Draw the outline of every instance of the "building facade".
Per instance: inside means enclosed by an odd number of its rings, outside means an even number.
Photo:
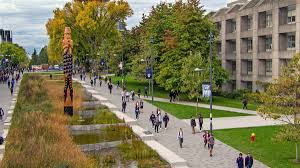
[[[222,66],[230,73],[230,81],[223,86],[223,90],[230,91],[238,89],[248,89],[254,91],[263,90],[264,83],[268,83],[280,75],[280,70],[283,65],[287,65],[288,61],[297,53],[300,51],[300,0],[238,0],[227,5],[227,7],[220,9],[212,14],[212,19],[215,23],[220,33],[217,44],[217,52],[222,62]]]
[[[4,42],[8,42],[12,43],[12,31],[8,30],[6,30],[0,29],[0,43]]]

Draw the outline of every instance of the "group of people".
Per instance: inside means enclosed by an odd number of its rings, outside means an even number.
[[[164,123],[164,128],[167,129],[169,121],[170,121],[170,119],[167,113],[164,114],[164,116],[162,116],[161,111],[162,110],[158,109],[157,108],[156,113],[155,115],[153,111],[152,112],[149,119],[152,125],[152,129],[154,129],[156,133],[160,132],[157,130],[162,129],[162,123]]]
[[[195,134],[196,130],[195,132],[195,127],[197,126],[195,117],[191,117],[191,121],[190,121],[192,129],[192,133]],[[203,128],[203,115],[202,117],[201,112],[198,117],[198,121],[200,130],[201,132]]]
[[[249,152],[247,155],[244,160],[243,155],[241,152],[236,160],[236,163],[238,168],[245,168],[243,167],[248,168],[252,168],[253,164],[253,158],[251,154]]]
[[[178,91],[170,91],[169,95],[170,99],[170,102],[175,102],[176,98],[179,94]]]

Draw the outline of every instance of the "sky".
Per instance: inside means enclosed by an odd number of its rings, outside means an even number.
[[[7,29],[13,31],[13,42],[17,43],[25,48],[28,54],[32,54],[34,47],[38,51],[44,46],[48,44],[48,37],[46,31],[45,25],[49,18],[53,17],[52,11],[56,8],[62,8],[65,3],[72,0],[0,0],[0,29]],[[128,0],[135,14],[127,20],[127,24],[129,29],[134,26],[138,25],[143,13],[148,14],[152,6],[158,4],[162,0]],[[207,11],[217,10],[218,9],[226,6],[226,0],[201,0],[202,4]],[[176,0],[168,0],[170,3]]]

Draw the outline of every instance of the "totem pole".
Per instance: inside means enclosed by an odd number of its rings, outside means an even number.
[[[73,63],[73,59],[72,52],[73,42],[71,36],[71,29],[68,27],[66,27],[64,32],[63,47],[64,67],[64,79],[65,83],[64,92],[64,112],[66,115],[73,116],[73,90],[72,83]]]

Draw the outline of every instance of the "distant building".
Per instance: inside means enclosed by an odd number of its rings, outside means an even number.
[[[280,74],[280,70],[283,65],[287,65],[288,61],[300,50],[300,0],[238,0],[230,2],[226,7],[219,10],[211,15],[212,20],[214,21],[220,33],[217,44],[217,52],[222,62],[222,66],[230,73],[230,81],[223,86],[223,90],[230,91],[238,89],[248,89],[254,91],[264,89],[262,84],[258,84],[257,81],[264,83],[270,83],[274,78],[278,78]]]
[[[8,42],[12,43],[12,31],[8,30],[6,30],[0,29],[0,43],[4,42]]]

